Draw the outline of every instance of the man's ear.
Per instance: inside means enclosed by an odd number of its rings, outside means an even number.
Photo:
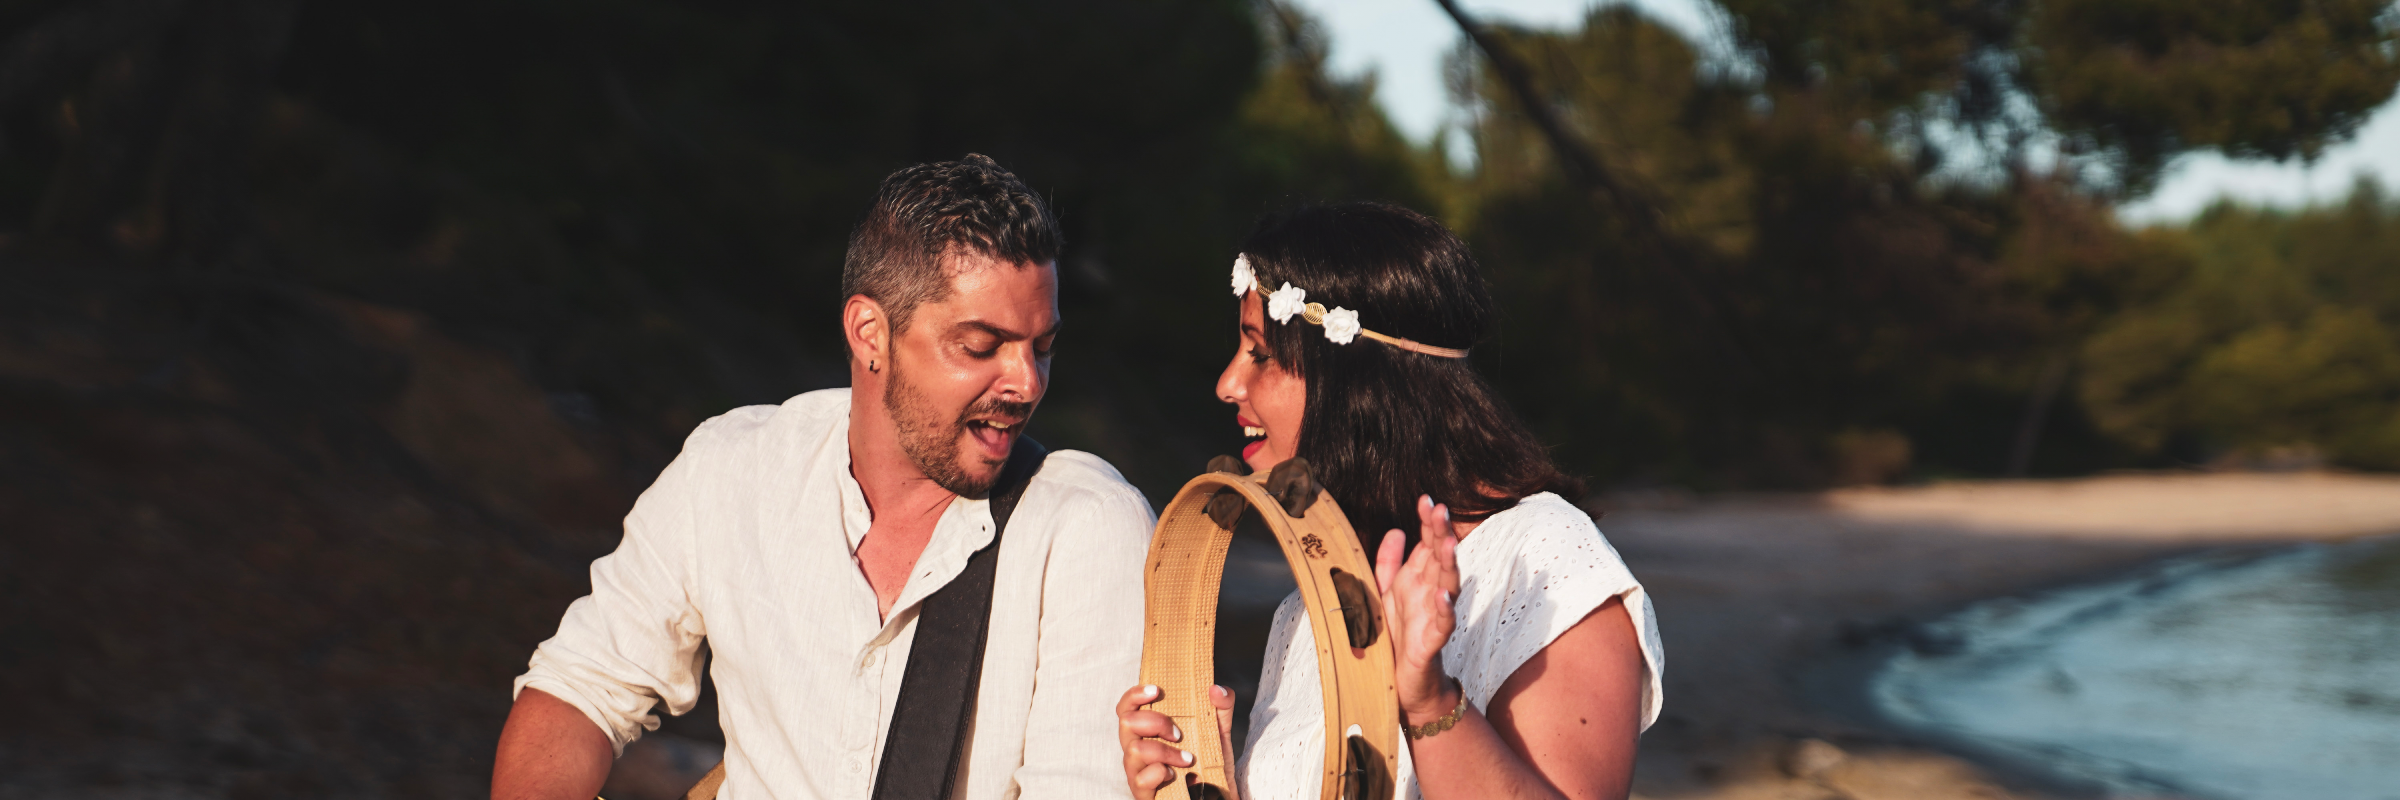
[[[889,321],[881,304],[861,293],[848,298],[842,317],[843,330],[846,344],[853,359],[861,363],[879,362],[889,363],[890,334]]]

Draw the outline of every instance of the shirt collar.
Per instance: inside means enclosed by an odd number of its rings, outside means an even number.
[[[871,527],[873,518],[871,509],[864,497],[862,488],[851,471],[851,460],[846,443],[846,428],[844,446],[838,448],[839,462],[833,470],[839,489],[841,514],[839,521],[850,551],[854,557]]]
[[[994,525],[989,498],[983,499],[954,498],[937,522],[932,537],[919,558],[901,595],[896,599],[891,620],[900,620],[902,611],[949,582],[962,572],[969,555],[994,541]],[[853,559],[872,527],[873,514],[860,485],[851,471],[852,460],[848,445],[848,413],[832,433],[836,440],[823,450],[829,458],[828,471],[834,475],[840,497],[839,524]]]

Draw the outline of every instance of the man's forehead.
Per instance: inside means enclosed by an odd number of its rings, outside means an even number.
[[[1008,262],[981,255],[944,262],[944,279],[950,284],[939,300],[921,305],[917,314],[935,319],[942,328],[979,320],[1008,329],[1027,328],[1024,333],[1037,333],[1054,325],[1058,315],[1056,304],[1056,272],[1054,263]]]

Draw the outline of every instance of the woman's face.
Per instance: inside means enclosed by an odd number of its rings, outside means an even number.
[[[1305,382],[1269,351],[1264,331],[1268,322],[1264,313],[1263,293],[1254,289],[1240,301],[1240,346],[1216,385],[1218,398],[1237,407],[1237,423],[1253,441],[1242,449],[1242,458],[1255,472],[1270,469],[1295,455],[1305,403]]]

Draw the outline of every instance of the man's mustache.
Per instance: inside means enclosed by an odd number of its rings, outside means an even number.
[[[994,398],[981,401],[970,406],[961,413],[956,424],[960,427],[966,427],[972,419],[979,417],[1003,417],[1021,422],[1028,420],[1035,409],[1034,403],[1001,400]]]

